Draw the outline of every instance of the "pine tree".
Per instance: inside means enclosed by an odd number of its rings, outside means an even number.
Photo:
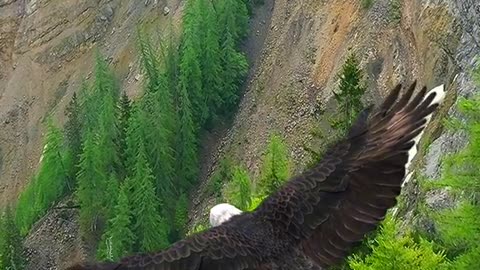
[[[249,25],[248,27],[249,21],[249,16],[247,4],[244,0],[238,1],[239,0],[235,1],[234,0],[236,18],[235,18],[237,30],[238,40],[235,40],[238,42],[247,37],[248,33]]]
[[[233,175],[232,179],[228,184],[225,191],[225,196],[228,202],[245,211],[249,209],[252,203],[252,186],[250,178],[247,171],[243,167],[238,166],[233,169]]]
[[[60,129],[54,126],[52,120],[49,119],[40,168],[38,174],[32,178],[32,180],[21,194],[16,207],[16,223],[21,231],[22,235],[26,235],[34,223],[47,211],[50,206],[59,201],[66,191],[67,181],[67,171],[64,164],[63,137]]]
[[[127,137],[128,123],[130,118],[131,112],[131,102],[126,93],[124,91],[119,102],[119,134],[118,151],[119,158],[121,165],[120,178],[123,179],[126,177],[127,171],[126,155],[127,143]]]
[[[36,185],[35,190],[34,209],[36,217],[39,217],[45,213],[51,205],[58,201],[64,193],[66,189],[67,172],[66,171],[63,163],[62,152],[63,138],[61,130],[54,126],[52,120],[49,119],[48,123],[46,139],[44,148],[42,161],[40,169],[34,183],[31,184]]]
[[[25,260],[23,256],[23,248],[22,244],[23,242],[21,237],[20,232],[14,221],[14,216],[9,206],[7,208],[1,219],[0,226],[0,269],[11,270],[23,270],[25,266]]]
[[[80,227],[83,233],[86,234],[97,231],[97,226],[103,222],[105,217],[108,215],[106,207],[104,203],[108,180],[108,174],[105,170],[102,165],[99,145],[96,136],[92,133],[87,133],[83,145],[83,151],[80,158],[79,171],[77,175],[78,182],[77,195],[80,206]]]
[[[78,100],[76,92],[74,92],[72,98],[67,107],[65,113],[67,117],[67,120],[64,126],[64,131],[67,148],[68,162],[66,162],[66,167],[68,175],[69,180],[68,184],[71,191],[75,183],[74,179],[78,171],[78,164],[80,159],[80,155],[82,150],[81,139],[82,128],[81,119],[81,111],[80,104]]]
[[[111,212],[116,202],[107,195],[117,192],[112,191],[113,187],[118,187],[118,176],[121,171],[121,164],[119,159],[117,142],[119,138],[118,119],[117,111],[118,89],[105,61],[97,53],[95,68],[95,79],[92,87],[86,95],[82,104],[85,122],[83,133],[83,151],[80,157],[79,170],[77,175],[78,187],[77,194],[80,206],[80,223],[82,232],[95,237],[102,232],[105,221],[109,219],[112,214]]]
[[[208,117],[209,112],[206,101],[206,95],[202,83],[202,78],[201,65],[199,57],[202,50],[200,42],[200,30],[195,2],[194,0],[189,0],[185,8],[183,35],[182,53],[180,61],[179,87],[181,92],[186,92],[191,102],[194,122],[197,129],[202,127]]]
[[[188,221],[188,198],[186,194],[182,193],[179,198],[176,204],[175,221],[175,227],[179,237],[184,237],[185,233],[186,225]]]
[[[218,32],[217,18],[211,2],[206,0],[198,0],[199,6],[199,10],[203,11],[199,20],[203,20],[203,30],[201,38],[202,48],[203,48],[201,56],[202,83],[205,90],[206,100],[207,105],[210,109],[210,121],[214,120],[216,116],[223,104],[222,95],[224,90],[222,88],[222,66],[220,50],[220,36]]]
[[[266,195],[271,193],[278,189],[288,178],[290,173],[288,154],[285,144],[279,136],[274,134],[270,138],[260,171],[259,188],[260,186],[259,195]]]
[[[145,122],[143,126],[145,129],[145,142],[147,145],[147,156],[157,181],[156,182],[157,192],[160,197],[169,196],[174,192],[175,188],[173,181],[174,177],[174,136],[175,113],[172,90],[168,88],[169,84],[167,75],[160,70],[160,61],[150,42],[147,38],[140,36],[141,55],[143,60],[146,77],[145,93],[141,101],[141,106],[145,113]]]
[[[115,261],[129,254],[133,251],[133,245],[135,241],[135,236],[132,231],[132,215],[130,202],[128,196],[130,192],[127,185],[122,185],[118,197],[117,204],[114,211],[114,217],[109,220],[109,227],[105,234],[103,235],[98,254],[99,259],[104,260]],[[126,180],[127,184],[130,180]]]
[[[36,182],[36,176],[33,176],[31,180],[29,185],[22,191],[19,197],[16,207],[16,212],[15,221],[20,231],[22,236],[27,235],[31,227],[36,221],[38,217],[36,212],[33,206],[31,205],[35,205],[35,197],[36,193],[35,191],[36,185],[32,183]]]
[[[196,128],[194,124],[191,110],[192,110],[188,94],[185,88],[180,88],[179,97],[179,106],[178,110],[179,118],[179,123],[177,133],[176,150],[177,172],[176,174],[179,182],[178,184],[182,190],[187,190],[196,182],[194,182],[198,173],[197,143],[196,132],[195,133]]]
[[[340,82],[339,83],[339,92],[334,92],[334,96],[337,102],[338,102],[339,110],[342,115],[335,126],[341,130],[346,131],[354,122],[359,112],[363,109],[363,105],[361,99],[366,89],[363,80],[363,74],[360,68],[356,56],[353,52],[347,58],[339,75]]]
[[[240,15],[239,11],[237,10],[241,4],[237,3],[243,1],[229,0],[228,0],[218,2],[218,20],[220,40],[220,52],[222,72],[221,74],[222,88],[223,89],[222,94],[223,105],[222,112],[227,113],[231,112],[238,99],[239,91],[242,81],[246,75],[248,70],[248,64],[245,56],[241,53],[237,51],[237,44],[240,39],[241,33],[236,16]]]
[[[244,1],[232,0],[222,0],[217,2],[216,6],[218,6],[219,25],[223,29],[221,32],[223,37],[222,42],[226,41],[225,40],[225,35],[227,32],[231,34],[233,38],[235,46],[246,36],[248,29],[248,11]]]
[[[241,53],[237,52],[235,49],[234,39],[231,33],[227,32],[225,35],[225,40],[222,46],[221,52],[221,56],[223,71],[222,77],[223,83],[223,92],[224,112],[232,111],[233,106],[237,103],[239,95],[239,90],[241,83],[243,79],[247,73],[248,69],[248,65],[245,56]]]
[[[168,245],[168,228],[164,219],[159,215],[160,203],[157,198],[155,192],[154,181],[155,179],[147,161],[144,146],[140,146],[137,157],[133,177],[128,181],[132,181],[133,191],[131,196],[132,206],[132,211],[135,222],[134,232],[138,240],[138,249],[143,252],[147,252],[164,248]]]

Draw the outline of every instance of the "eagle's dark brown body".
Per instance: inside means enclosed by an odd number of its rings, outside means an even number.
[[[406,167],[414,156],[418,140],[432,114],[443,99],[443,87],[438,87],[426,96],[426,88],[422,89],[412,98],[415,87],[414,83],[401,98],[399,98],[400,86],[396,87],[375,112],[370,116],[370,108],[362,112],[346,137],[331,147],[315,167],[291,179],[281,188],[266,199],[254,212],[241,214],[218,226],[192,236],[176,243],[166,250],[155,253],[126,257],[121,262],[100,264],[99,263],[74,265],[70,270],[116,270],[203,270],[230,269],[234,270],[251,269],[320,269],[340,263],[349,253],[352,246],[362,240],[366,233],[372,231],[385,216],[388,209],[395,205],[406,173]]]

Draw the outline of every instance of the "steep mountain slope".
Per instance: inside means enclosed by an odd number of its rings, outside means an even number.
[[[449,90],[449,96],[445,108],[449,107],[455,100],[457,90],[466,87],[473,90],[471,81],[465,72],[474,56],[480,52],[471,40],[472,34],[465,29],[478,29],[478,20],[473,17],[477,4],[471,1],[463,2],[406,0],[402,1],[377,0],[369,10],[362,8],[360,1],[348,1],[344,0],[326,1],[307,0],[301,1],[276,0],[274,6],[272,19],[260,65],[256,69],[254,78],[250,82],[233,125],[219,144],[217,157],[231,156],[239,163],[246,165],[255,177],[260,172],[258,167],[270,132],[278,132],[284,136],[295,164],[296,173],[304,167],[309,158],[302,146],[312,144],[312,130],[326,127],[335,105],[331,95],[338,82],[337,73],[349,51],[354,51],[361,61],[361,67],[366,71],[368,86],[365,102],[370,103],[378,101],[385,91],[399,82],[408,83],[415,79],[429,87],[444,83]],[[193,222],[205,219],[211,206],[215,203],[214,199],[206,200],[208,192],[203,185],[192,211]],[[438,121],[434,121],[426,134],[439,135]],[[209,166],[205,171],[215,171],[217,158]],[[472,8],[459,7],[462,3]],[[453,80],[458,73],[458,80]],[[434,163],[438,165],[438,158]]]
[[[78,90],[82,79],[90,76],[95,46],[109,59],[120,81],[129,94],[133,94],[140,87],[138,61],[134,50],[136,28],[141,21],[154,22],[164,25],[170,20],[178,20],[181,16],[181,3],[177,0],[150,1],[60,0],[37,0],[31,1],[9,0],[0,2],[0,185],[0,206],[15,199],[37,167],[42,148],[43,119],[52,112],[58,120],[62,121],[64,108],[69,101],[74,91]],[[170,10],[165,17],[165,6]]]

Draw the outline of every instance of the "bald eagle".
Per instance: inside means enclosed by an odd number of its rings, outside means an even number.
[[[233,270],[250,269],[304,269],[295,264],[297,256],[303,256],[312,262],[311,269],[322,269],[339,263],[349,254],[352,247],[364,238],[365,234],[375,229],[385,217],[387,210],[396,205],[409,164],[416,153],[417,144],[434,112],[443,100],[445,94],[443,85],[435,87],[428,94],[425,86],[415,96],[416,80],[400,97],[401,85],[396,86],[374,112],[371,105],[360,113],[345,137],[333,144],[324,155],[322,160],[312,168],[292,178],[267,198],[253,212],[243,212],[230,205],[224,204],[214,207],[211,212],[211,228],[188,237],[175,243],[165,250],[153,253],[128,256],[117,262],[79,263],[67,269],[72,270],[206,270],[229,269]]]

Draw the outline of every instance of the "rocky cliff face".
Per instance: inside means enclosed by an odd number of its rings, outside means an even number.
[[[447,101],[440,114],[445,115],[449,107],[455,102],[458,91],[474,91],[473,85],[465,70],[471,65],[471,59],[478,51],[470,40],[478,20],[475,11],[466,7],[468,1],[377,0],[369,10],[362,9],[360,1],[336,0],[330,1],[306,0],[302,1],[277,0],[274,5],[272,18],[261,62],[258,66],[243,99],[233,127],[228,130],[224,139],[217,144],[218,156],[229,155],[248,167],[256,175],[270,132],[278,132],[284,136],[290,148],[291,155],[295,163],[296,172],[304,167],[309,157],[302,145],[311,145],[313,139],[311,133],[314,129],[323,130],[328,124],[328,118],[333,112],[335,104],[332,98],[332,92],[337,86],[337,74],[349,51],[354,51],[361,60],[361,67],[365,70],[369,88],[365,99],[365,103],[374,103],[381,100],[385,93],[399,82],[408,84],[415,79],[430,88],[439,84],[445,84],[449,92]],[[204,200],[206,192],[204,187],[199,190],[192,212],[195,219],[205,219],[214,200]],[[426,133],[435,140],[442,132],[438,121],[434,121]],[[428,158],[428,170],[438,170],[439,158]],[[453,137],[440,139],[448,145],[458,145]],[[215,169],[217,158],[207,165],[210,172]],[[424,153],[420,153],[418,160],[422,161]],[[415,190],[415,180],[409,190]],[[470,0],[471,5],[477,5]]]
[[[43,121],[49,113],[62,122],[64,109],[74,91],[78,90],[81,79],[89,76],[92,64],[94,48],[97,47],[111,62],[124,87],[131,95],[138,87],[138,65],[134,47],[136,26],[142,21],[159,25],[166,25],[167,20],[178,20],[181,12],[180,0],[143,1],[124,0],[0,0],[0,206],[15,199],[37,167],[42,147]],[[171,11],[165,14],[165,6]]]

